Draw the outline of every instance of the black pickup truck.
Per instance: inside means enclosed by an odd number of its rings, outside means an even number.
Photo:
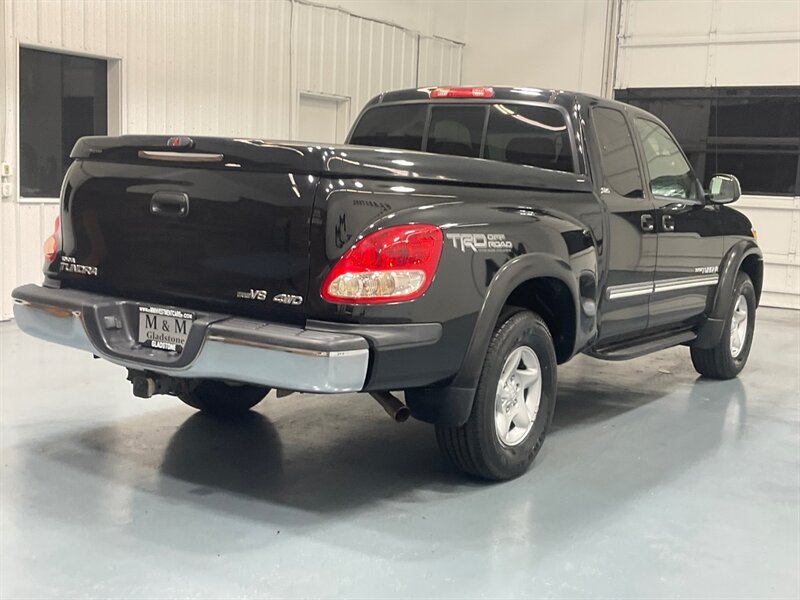
[[[45,246],[44,286],[28,285],[13,290],[17,325],[31,335],[83,350],[127,368],[135,395],[172,394],[194,407],[219,415],[250,409],[271,390],[322,393],[369,392],[399,421],[410,415],[434,424],[441,451],[461,470],[486,479],[504,480],[524,473],[542,445],[554,411],[557,366],[579,353],[610,360],[628,359],[675,345],[687,345],[696,371],[711,378],[734,378],[748,359],[763,276],[762,257],[749,219],[726,205],[740,196],[738,180],[730,175],[716,175],[705,192],[671,133],[656,117],[630,106],[584,94],[531,88],[441,87],[387,92],[368,102],[343,146],[247,139],[151,136],[89,137],[77,141],[62,189],[60,220]]]

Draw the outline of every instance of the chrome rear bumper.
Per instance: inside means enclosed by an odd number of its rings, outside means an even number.
[[[14,290],[14,315],[20,329],[33,336],[52,342],[90,352],[120,366],[184,378],[219,379],[299,391],[323,393],[355,392],[364,389],[369,361],[369,346],[366,339],[358,335],[296,327],[211,313],[198,313],[190,331],[186,346],[181,353],[169,353],[142,346],[135,340],[137,302],[68,289],[53,289],[27,284]]]

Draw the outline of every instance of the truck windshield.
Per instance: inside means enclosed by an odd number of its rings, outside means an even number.
[[[426,151],[432,153],[482,158],[573,173],[574,167],[571,139],[563,113],[553,107],[508,103],[499,103],[487,105],[443,104],[425,103],[376,107],[367,111],[357,123],[349,140],[351,144]]]

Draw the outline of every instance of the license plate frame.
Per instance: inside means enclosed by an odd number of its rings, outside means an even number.
[[[195,314],[184,310],[157,306],[138,306],[137,340],[142,346],[169,352],[181,352],[185,346],[195,319]]]

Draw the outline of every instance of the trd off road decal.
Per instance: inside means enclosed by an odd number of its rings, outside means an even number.
[[[463,252],[469,251],[476,252],[503,252],[512,249],[513,245],[511,241],[506,240],[506,235],[499,233],[446,233],[447,239],[452,241],[453,247]]]

